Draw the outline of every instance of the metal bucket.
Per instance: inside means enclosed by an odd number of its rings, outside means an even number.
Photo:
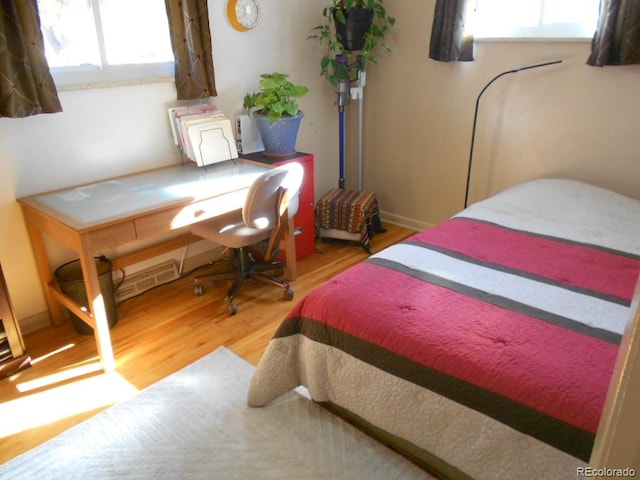
[[[80,260],[75,260],[62,265],[57,268],[54,274],[63,292],[79,304],[89,310],[84,280]],[[95,261],[98,274],[101,293],[104,300],[109,328],[111,328],[117,324],[118,318],[116,308],[112,275],[112,265],[110,260],[105,257],[97,257]],[[93,328],[87,324],[72,312],[69,312],[74,328],[77,333],[84,335],[94,335]]]

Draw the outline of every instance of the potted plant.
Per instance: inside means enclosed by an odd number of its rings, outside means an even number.
[[[308,93],[309,87],[297,85],[290,81],[287,74],[275,72],[260,75],[259,91],[245,94],[243,106],[249,110],[252,117],[256,120],[263,142],[266,155],[275,156],[284,156],[295,153],[295,146],[300,122],[304,115],[296,101]]]
[[[382,0],[332,0],[332,4],[324,8],[322,12],[325,21],[311,30],[316,33],[308,37],[317,40],[322,44],[326,45],[327,51],[321,60],[321,75],[325,76],[335,87],[341,79],[349,78],[349,60],[352,56],[354,51],[359,51],[360,69],[365,71],[368,62],[377,63],[376,51],[381,48],[387,51],[392,51],[389,45],[384,39],[395,22],[395,18],[388,15]]]

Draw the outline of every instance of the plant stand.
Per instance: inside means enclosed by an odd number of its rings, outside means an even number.
[[[362,191],[363,151],[363,106],[364,88],[366,81],[366,72],[358,67],[356,85],[352,87],[350,79],[345,79],[339,83],[337,92],[339,112],[339,180],[338,189],[331,189],[321,198],[316,207],[316,229],[318,238],[324,240],[331,239],[344,240],[359,244],[366,252],[370,254],[370,240],[374,233],[380,233],[386,231],[381,224],[377,200],[373,191]],[[358,116],[357,153],[358,175],[357,182],[358,190],[344,189],[345,171],[346,141],[345,126],[345,107],[349,102],[349,98],[358,99]]]

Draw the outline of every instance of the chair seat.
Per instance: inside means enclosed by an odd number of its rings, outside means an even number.
[[[261,241],[270,237],[271,229],[260,229],[249,227],[244,223],[241,210],[236,210],[224,215],[219,216],[207,221],[196,224],[192,227],[192,233],[196,235],[231,248],[241,248]]]

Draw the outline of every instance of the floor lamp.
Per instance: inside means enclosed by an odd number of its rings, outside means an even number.
[[[472,168],[473,157],[478,114],[479,108],[479,103],[482,96],[489,87],[492,84],[501,77],[513,73],[517,73],[521,71],[531,69],[557,64],[561,63],[563,60],[557,60],[518,68],[502,72],[491,79],[480,92],[476,99],[473,123],[471,142],[466,185],[466,190],[464,204],[465,209],[468,205],[468,201]]]

